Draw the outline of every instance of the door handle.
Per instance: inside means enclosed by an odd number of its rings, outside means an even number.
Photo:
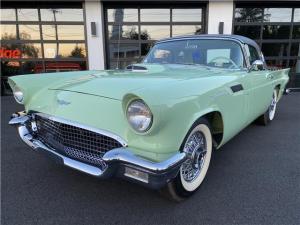
[[[266,78],[267,76],[267,79],[273,79],[274,77],[274,75],[272,74],[267,74]]]

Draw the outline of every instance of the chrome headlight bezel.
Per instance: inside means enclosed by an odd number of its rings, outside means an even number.
[[[24,94],[22,90],[17,86],[16,85],[13,89],[13,94],[15,99],[17,103],[22,104],[23,104],[24,98]]]
[[[146,132],[149,131],[152,126],[153,122],[153,115],[148,105],[141,99],[134,99],[127,105],[126,112],[126,117],[129,124],[134,131],[141,134]]]

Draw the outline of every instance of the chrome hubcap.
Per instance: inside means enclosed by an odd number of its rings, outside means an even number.
[[[207,150],[206,140],[204,135],[202,132],[198,131],[196,132],[190,136],[185,145],[184,150],[187,154],[188,158],[187,161],[182,164],[182,169],[181,169],[184,180],[188,182],[191,182],[196,179],[199,175],[204,164]]]
[[[271,103],[269,107],[269,119],[271,120],[273,119],[275,114],[276,106],[277,103],[275,94],[273,94],[273,97]]]

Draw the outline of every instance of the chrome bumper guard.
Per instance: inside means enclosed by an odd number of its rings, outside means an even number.
[[[44,153],[57,162],[64,165],[77,170],[100,178],[119,177],[136,182],[154,189],[159,189],[165,185],[178,174],[179,169],[181,165],[187,158],[186,153],[177,153],[165,161],[159,162],[153,162],[134,155],[129,148],[125,147],[117,148],[106,152],[102,158],[106,165],[106,168],[101,168],[67,157],[55,151],[55,149],[51,149],[39,140],[35,139],[27,127],[27,125],[31,120],[31,116],[21,112],[13,114],[9,124],[16,126],[20,137],[25,143],[33,149],[38,152]]]

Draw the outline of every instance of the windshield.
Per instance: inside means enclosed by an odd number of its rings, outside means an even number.
[[[234,69],[238,69],[243,68],[244,64],[242,51],[240,45],[233,41],[229,40],[213,40],[193,39],[191,40],[181,40],[169,41],[156,44],[144,60],[144,63],[176,64],[189,64],[202,65],[221,68]]]

